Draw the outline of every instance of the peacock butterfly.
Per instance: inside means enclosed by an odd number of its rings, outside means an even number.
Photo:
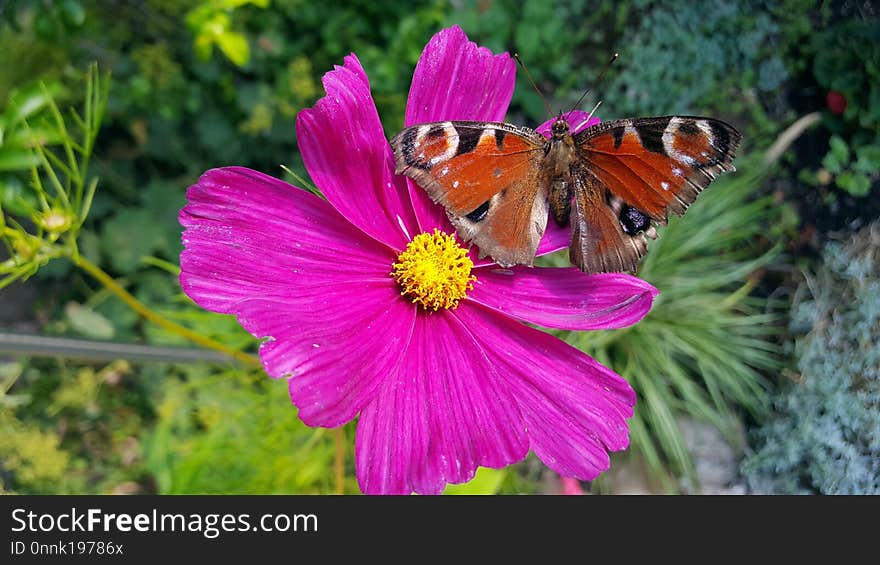
[[[403,129],[391,140],[396,162],[396,172],[414,179],[436,203],[443,205],[462,240],[478,245],[481,257],[488,255],[501,266],[532,265],[550,213],[561,228],[571,224],[570,261],[584,272],[634,271],[647,250],[647,237],[656,237],[655,223],[666,224],[670,213],[682,215],[718,174],[735,170],[732,161],[741,139],[740,132],[725,122],[707,117],[675,116],[624,119],[600,123],[573,134],[570,125],[561,112],[553,123],[549,139],[532,129],[498,122],[450,121],[420,124]]]

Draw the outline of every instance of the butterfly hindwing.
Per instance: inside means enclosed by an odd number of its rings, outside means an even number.
[[[574,198],[574,213],[571,217],[571,242],[569,252],[571,262],[583,271],[590,273],[602,272],[635,271],[639,261],[647,252],[647,244],[645,230],[633,230],[629,234],[624,228],[624,224],[620,219],[624,205],[622,201],[607,194],[605,188],[600,181],[581,166],[574,176],[575,181]],[[652,234],[647,218],[644,218],[643,226]]]
[[[599,180],[612,194],[655,221],[665,223],[670,213],[682,214],[704,188],[720,173],[735,170],[731,161],[742,136],[733,127],[719,120],[709,118],[686,116],[660,117],[617,120],[596,125],[575,135],[574,140],[589,173]]]
[[[545,139],[531,130],[497,122],[446,121],[419,125],[404,129],[392,139],[397,173],[409,176],[426,191],[433,201],[444,206],[451,221],[464,241],[471,242],[479,247],[481,256],[490,255],[499,265],[532,264],[546,225],[547,215],[546,195],[541,194],[541,161]]]

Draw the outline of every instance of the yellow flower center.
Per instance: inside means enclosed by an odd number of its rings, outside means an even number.
[[[393,264],[392,276],[401,287],[401,294],[422,307],[435,311],[441,308],[454,309],[472,287],[477,278],[470,274],[474,264],[467,255],[467,251],[458,244],[454,237],[435,229],[433,234],[423,233],[416,236]]]

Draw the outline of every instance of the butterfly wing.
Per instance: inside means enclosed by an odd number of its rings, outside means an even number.
[[[740,133],[730,125],[716,119],[688,116],[669,116],[620,120],[602,123],[574,135],[579,158],[576,165],[575,202],[576,217],[573,221],[571,260],[586,272],[633,271],[646,251],[645,233],[652,233],[649,220],[665,224],[671,212],[681,215],[718,174],[735,170],[732,161],[741,139]]]
[[[574,213],[571,219],[572,236],[569,252],[571,262],[587,273],[630,271],[635,271],[639,261],[648,249],[644,232],[626,233],[619,217],[620,201],[606,198],[604,185],[583,166],[574,177]],[[653,229],[648,233],[654,233]]]
[[[448,121],[417,125],[404,129],[391,140],[396,162],[396,172],[410,177],[425,190],[433,201],[444,206],[452,223],[463,240],[478,245],[481,257],[489,254],[499,265],[532,264],[547,222],[546,183],[542,182],[541,160],[544,154],[545,138],[532,130],[497,122]]]

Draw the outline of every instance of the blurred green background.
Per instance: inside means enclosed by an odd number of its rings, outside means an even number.
[[[294,134],[295,115],[322,95],[320,76],[353,51],[364,64],[388,137],[402,127],[404,106],[414,66],[427,40],[442,27],[459,24],[472,40],[495,51],[517,51],[555,109],[573,104],[614,52],[622,54],[584,108],[602,99],[602,119],[680,113],[715,116],[733,124],[745,134],[736,173],[717,180],[682,219],[672,220],[652,247],[638,274],[662,290],[656,306],[641,324],[623,331],[559,335],[624,375],[638,392],[632,447],[613,458],[612,469],[593,483],[576,485],[588,492],[880,493],[880,166],[880,28],[873,2],[710,0],[692,3],[632,1],[507,1],[103,0],[6,1],[0,3],[0,196],[5,226],[29,230],[42,222],[32,165],[45,177],[37,147],[63,156],[66,147],[50,99],[62,110],[85,107],[90,63],[110,74],[106,112],[89,166],[90,178],[100,179],[89,211],[76,235],[77,250],[153,310],[233,348],[254,353],[257,343],[230,318],[199,310],[181,293],[176,276],[181,230],[176,220],[187,187],[207,168],[239,164],[290,180],[282,165],[305,177]],[[71,356],[27,356],[7,344],[0,363],[0,493],[297,493],[358,492],[353,470],[353,424],[345,428],[344,484],[336,484],[334,433],[299,423],[284,384],[230,363],[118,360],[89,363]],[[0,290],[0,334],[62,336],[161,346],[191,344],[142,318],[71,261],[61,257],[34,264]],[[566,485],[531,455],[524,462],[449,490],[467,493],[557,493]],[[547,119],[540,99],[520,74],[507,121],[534,126]],[[19,239],[5,238],[0,260],[10,273],[29,258]]]

